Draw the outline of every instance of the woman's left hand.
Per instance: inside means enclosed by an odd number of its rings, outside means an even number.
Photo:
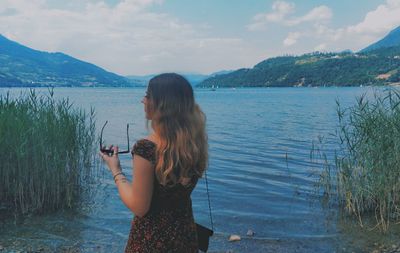
[[[104,162],[106,163],[113,176],[120,172],[121,172],[120,159],[119,161],[118,152],[118,146],[112,147],[112,146],[109,148],[113,150],[113,154],[111,155],[109,155],[106,153],[101,152],[99,153]]]

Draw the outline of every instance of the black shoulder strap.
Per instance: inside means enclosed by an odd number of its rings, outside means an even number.
[[[206,189],[207,191],[208,200],[209,210],[211,225],[213,232],[214,230],[212,215],[211,206],[209,191],[208,184],[207,176],[207,173],[205,170]]]

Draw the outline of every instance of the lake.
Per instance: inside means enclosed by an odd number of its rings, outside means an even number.
[[[355,98],[364,93],[372,94],[373,88],[364,87],[348,88],[268,88],[218,89],[214,91],[203,89],[195,89],[195,98],[207,116],[207,127],[209,138],[209,162],[208,177],[215,233],[210,243],[210,252],[297,252],[364,252],[380,243],[394,243],[400,234],[398,228],[383,236],[376,231],[361,231],[356,224],[339,218],[335,208],[323,208],[315,193],[315,166],[309,161],[313,142],[323,135],[326,142],[326,152],[332,154],[336,146],[333,136],[337,125],[336,100],[346,107],[355,103]],[[132,214],[119,199],[112,177],[104,167],[105,176],[99,183],[96,196],[88,211],[58,213],[39,217],[32,217],[19,221],[0,217],[0,246],[34,250],[38,247],[60,251],[64,248],[73,246],[81,252],[122,252],[128,236]],[[126,144],[125,129],[129,122],[131,142],[147,135],[141,100],[145,92],[144,88],[56,88],[55,97],[67,97],[78,107],[95,109],[98,129],[107,120],[104,136],[107,143],[113,143],[125,148]],[[195,219],[203,225],[210,226],[205,181],[201,180],[192,195]],[[120,155],[124,173],[131,177],[130,155]],[[9,91],[13,96],[19,94],[23,89],[0,88],[0,95]],[[227,242],[230,234],[240,235],[243,239],[238,242]],[[245,236],[249,228],[255,232],[254,236]],[[46,89],[36,89],[41,93],[46,94]]]

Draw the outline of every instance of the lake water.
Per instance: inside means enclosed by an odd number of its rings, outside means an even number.
[[[218,89],[214,91],[203,89],[195,89],[196,99],[207,116],[210,157],[208,175],[215,232],[210,245],[210,252],[287,252],[364,252],[373,247],[375,243],[391,243],[397,240],[398,230],[384,236],[374,231],[360,231],[357,226],[337,218],[335,208],[324,209],[316,199],[314,192],[315,177],[310,159],[311,143],[323,135],[327,142],[327,152],[332,152],[335,147],[332,136],[337,123],[336,102],[337,98],[345,107],[354,104],[356,97],[366,92],[372,94],[372,88],[294,88]],[[90,211],[74,213],[60,213],[38,217],[32,217],[18,222],[0,217],[0,245],[6,248],[47,249],[60,251],[64,248],[72,246],[80,252],[122,252],[128,236],[132,215],[120,200],[111,175],[106,174],[98,186],[98,193]],[[98,129],[107,119],[109,123],[104,133],[107,143],[115,143],[126,147],[125,132],[126,124],[130,123],[130,136],[133,141],[147,135],[144,117],[143,106],[140,102],[145,92],[144,88],[56,88],[55,97],[67,97],[77,106],[95,109]],[[200,223],[210,227],[207,198],[204,180],[201,180],[192,195],[195,219]],[[130,156],[121,156],[121,162],[125,173],[131,177]],[[230,234],[237,234],[242,237],[242,241],[232,243],[227,240]],[[22,89],[11,89],[1,88],[0,95],[9,91],[13,95],[18,95]],[[249,228],[256,233],[253,237],[245,236]],[[45,94],[47,89],[36,89]]]

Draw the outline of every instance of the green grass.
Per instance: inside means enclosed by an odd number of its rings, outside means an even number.
[[[88,114],[80,109],[75,109],[68,99],[56,100],[53,95],[53,91],[49,90],[49,95],[37,95],[34,90],[30,90],[29,94],[22,94],[17,98],[11,98],[9,94],[0,97],[0,203],[9,209],[21,213],[40,213],[77,207],[85,190],[85,186],[92,178],[92,163],[94,156],[95,126],[93,109]]]
[[[388,90],[380,93],[376,92],[372,98],[367,99],[366,95],[360,96],[354,106],[344,109],[338,102],[338,127],[336,136],[340,143],[340,147],[331,163],[323,152],[318,153],[318,159],[323,161],[318,184],[324,191],[324,196],[329,198],[329,201],[339,204],[340,209],[353,216],[364,226],[364,221],[366,217],[374,216],[376,221],[375,227],[379,228],[384,232],[388,230],[391,223],[400,223],[400,92],[393,90]]]

